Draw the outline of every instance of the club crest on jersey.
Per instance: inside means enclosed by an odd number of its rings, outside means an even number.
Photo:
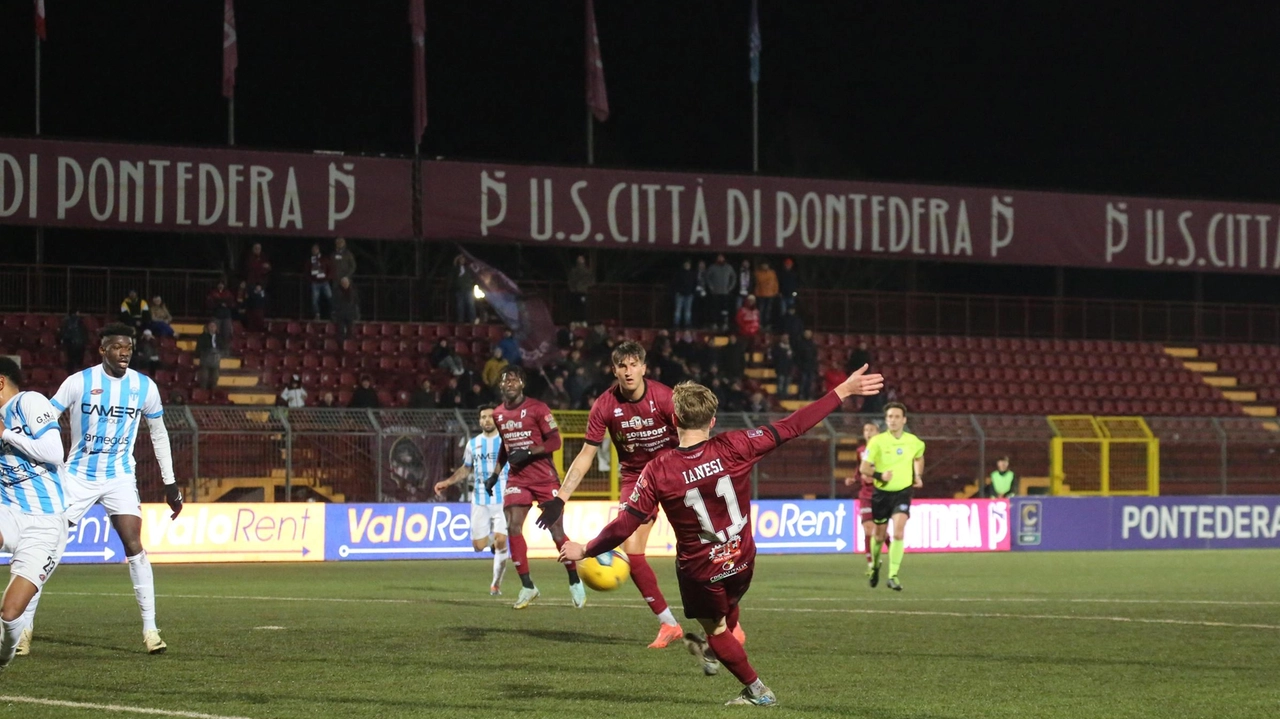
[[[547,414],[544,418],[550,430],[554,430],[558,429],[557,422],[552,414]]]
[[[526,415],[526,411],[525,409],[521,409],[520,414],[520,418],[523,419]]]
[[[904,452],[903,448],[900,447],[896,449],[896,454],[901,456]]]

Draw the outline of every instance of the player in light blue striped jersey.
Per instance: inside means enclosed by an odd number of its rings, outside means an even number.
[[[35,392],[21,391],[23,379],[20,367],[11,359],[0,356],[0,416],[3,420],[0,438],[0,547],[12,555],[10,566],[11,579],[0,603],[0,621],[3,625],[3,635],[0,639],[0,670],[6,668],[14,657],[27,620],[23,612],[57,566],[67,542],[66,500],[61,473],[63,449],[57,412],[46,398]]]
[[[437,483],[434,488],[439,495],[448,487],[457,484],[471,476],[472,481],[464,486],[464,500],[469,496],[472,505],[471,516],[471,536],[476,552],[491,547],[494,554],[493,578],[489,593],[493,596],[501,595],[500,587],[509,554],[507,543],[507,526],[503,509],[503,498],[509,467],[504,466],[492,496],[483,489],[483,481],[495,472],[501,444],[493,416],[494,405],[487,405],[479,408],[479,423],[482,433],[468,440],[464,451],[463,464],[447,479]]]
[[[156,626],[153,571],[141,542],[141,502],[135,474],[134,448],[140,424],[145,419],[165,487],[166,499],[176,519],[182,508],[182,494],[175,481],[169,441],[159,392],[153,380],[128,368],[134,347],[134,329],[128,325],[112,324],[102,328],[100,347],[103,363],[67,377],[50,402],[59,414],[65,411],[70,415],[72,448],[64,471],[68,523],[77,524],[92,505],[102,503],[124,547],[137,601],[142,618],[144,643],[150,654],[164,653],[166,646]],[[39,596],[27,608],[28,621],[19,654],[29,653],[30,633]]]

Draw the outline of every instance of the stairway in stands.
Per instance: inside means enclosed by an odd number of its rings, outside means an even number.
[[[231,357],[223,357],[220,362],[220,372],[217,386],[226,392],[231,402],[238,405],[275,405],[276,396],[273,388],[264,388],[260,386],[261,377],[260,372],[245,370],[240,359]],[[179,336],[191,338],[198,337],[203,331],[203,325],[178,323],[173,325],[173,329]],[[196,339],[179,339],[176,344],[179,350],[194,354],[196,349]],[[194,357],[193,366],[199,366],[199,357]]]
[[[1239,376],[1232,372],[1222,370],[1220,362],[1203,356],[1200,348],[1184,346],[1164,346],[1165,353],[1180,360],[1185,368],[1200,375],[1205,383],[1218,389],[1224,398],[1239,405],[1247,415],[1264,419],[1262,426],[1271,431],[1280,431],[1280,423],[1271,418],[1277,417],[1277,406],[1259,401],[1259,388],[1242,383]]]

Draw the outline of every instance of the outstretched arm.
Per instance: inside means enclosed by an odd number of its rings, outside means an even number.
[[[580,451],[566,472],[565,477],[559,492],[559,498],[568,501],[576,490],[587,472],[589,471],[599,449],[599,445],[594,445],[589,442],[584,442]]]
[[[618,547],[640,527],[647,518],[641,512],[627,506],[617,517],[602,529],[600,533],[585,546],[575,542],[566,542],[561,548],[560,561],[579,561],[587,557],[606,553]]]
[[[459,483],[469,474],[470,468],[464,464],[458,468],[446,479],[436,483],[433,488],[436,494],[442,493],[444,489]]]

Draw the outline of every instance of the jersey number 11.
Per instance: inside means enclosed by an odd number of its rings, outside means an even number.
[[[687,490],[684,503],[696,513],[701,528],[700,539],[702,543],[707,544],[714,542],[722,544],[737,536],[746,525],[747,520],[742,514],[731,477],[726,475],[718,479],[716,485],[716,495],[724,500],[731,524],[726,529],[718,530],[713,525],[704,500],[699,489],[697,487]]]

